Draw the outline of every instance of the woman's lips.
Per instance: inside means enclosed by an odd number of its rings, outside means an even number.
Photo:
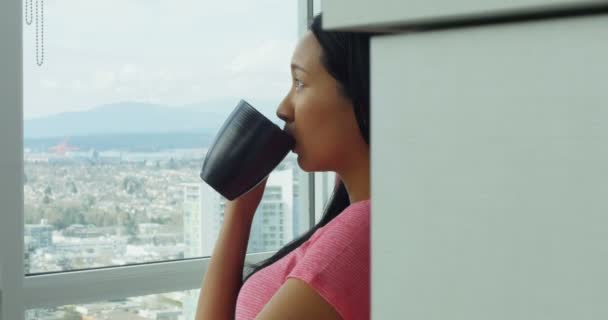
[[[283,129],[283,131],[293,138],[294,138],[294,145],[291,150],[292,151],[295,153],[296,153],[297,143],[296,139],[295,141],[295,136],[290,126],[285,125]]]
[[[285,126],[283,129],[283,131],[293,138],[294,138],[295,141],[295,136],[292,131],[289,127]]]

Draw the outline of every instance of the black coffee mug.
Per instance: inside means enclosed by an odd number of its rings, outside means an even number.
[[[203,180],[228,200],[232,200],[252,189],[265,179],[281,162],[295,145],[295,140],[261,113],[245,101],[241,100],[220,129],[205,157],[200,176]]]

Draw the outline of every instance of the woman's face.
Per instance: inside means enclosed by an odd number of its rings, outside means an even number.
[[[292,82],[291,88],[277,110],[277,115],[286,122],[286,130],[292,134],[297,142],[293,152],[298,153],[298,162],[301,168],[306,171],[339,171],[347,165],[348,161],[354,160],[367,146],[360,134],[351,101],[339,92],[339,83],[326,71],[321,62],[322,50],[314,35],[309,31],[300,41],[294,51],[291,64]]]

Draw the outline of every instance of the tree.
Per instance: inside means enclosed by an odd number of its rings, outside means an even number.
[[[172,218],[166,217],[152,217],[150,220],[150,222],[155,223],[162,225],[164,225],[168,223],[171,219]]]
[[[64,311],[64,315],[62,319],[65,320],[82,320],[82,315],[76,311],[75,311],[74,307],[66,307]]]
[[[143,182],[139,179],[135,177],[131,176],[128,176],[123,179],[123,189],[126,193],[131,195],[141,193],[143,188]]]
[[[170,158],[169,162],[168,160],[167,168],[172,170],[177,169],[177,165],[175,160],[172,158]]]
[[[90,194],[88,194],[84,196],[83,201],[82,203],[85,210],[90,210],[96,202],[96,198],[92,195]]]
[[[124,228],[127,234],[132,237],[135,238],[137,235],[138,227],[137,222],[134,216],[134,215],[131,214],[127,212],[123,212],[121,215],[121,224]]]
[[[70,181],[66,183],[66,186],[71,193],[76,194],[78,193],[78,190],[74,182],[72,181]]]

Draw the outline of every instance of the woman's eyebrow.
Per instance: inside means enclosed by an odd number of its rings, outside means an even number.
[[[302,71],[306,73],[308,72],[301,66],[295,63],[291,63],[291,69],[293,70],[297,69]]]

